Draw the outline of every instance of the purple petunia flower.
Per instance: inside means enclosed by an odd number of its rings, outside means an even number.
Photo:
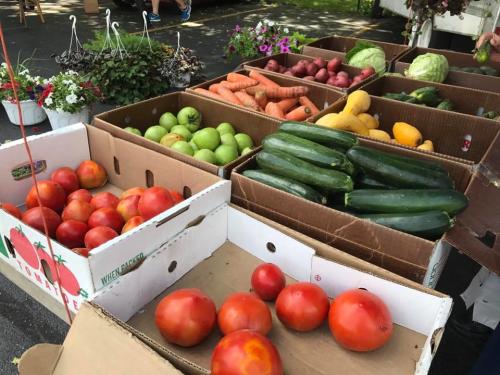
[[[241,30],[241,29],[239,25],[236,25],[235,28],[235,32],[239,33]]]
[[[259,51],[263,53],[267,52],[269,47],[268,45],[264,44],[259,46]]]
[[[288,53],[290,52],[290,48],[288,46],[282,45],[281,48],[281,53]]]

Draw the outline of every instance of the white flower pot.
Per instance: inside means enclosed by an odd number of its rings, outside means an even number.
[[[171,82],[172,86],[172,87],[179,88],[184,88],[189,86],[191,78],[191,74],[189,73],[184,73],[180,78],[179,80]]]
[[[89,123],[89,107],[84,107],[80,112],[74,113],[64,112],[60,112],[46,108],[44,108],[46,112],[53,130],[65,127],[80,122]]]
[[[37,124],[44,121],[47,117],[47,116],[43,109],[37,105],[36,101],[28,100],[20,101],[23,121],[23,124],[27,126]],[[19,116],[18,107],[16,103],[12,103],[6,100],[2,100],[2,103],[5,109],[10,122],[15,125],[20,125],[20,120]]]

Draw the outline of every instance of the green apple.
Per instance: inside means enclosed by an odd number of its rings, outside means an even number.
[[[238,151],[236,147],[228,145],[220,145],[215,151],[215,155],[216,161],[218,165],[224,165],[229,163],[233,161],[238,158]]]
[[[172,126],[170,133],[178,134],[182,136],[183,137],[185,141],[189,142],[191,140],[192,136],[191,132],[188,130],[186,126],[182,125],[177,125],[173,127]]]
[[[167,147],[171,147],[172,145],[178,141],[180,141],[184,140],[184,139],[181,135],[173,133],[168,133],[170,134],[167,134],[161,138],[160,143],[161,144]]]
[[[200,149],[198,147],[192,138],[191,141],[189,143],[193,149],[195,153]]]
[[[154,125],[156,126],[152,126],[147,129],[144,135],[145,138],[158,143],[161,139],[164,136],[169,132],[164,128],[158,125]]]
[[[235,135],[233,135],[229,133],[226,133],[221,135],[221,144],[225,144],[238,148],[238,144],[234,136]]]
[[[131,127],[128,127],[124,128],[124,130],[130,133],[140,136],[142,136],[142,134],[140,130],[136,128]]]
[[[198,110],[192,107],[184,107],[178,112],[177,116],[178,124],[188,126],[189,131],[195,131],[200,127],[202,117]]]
[[[194,142],[195,142],[199,149],[204,149],[215,150],[219,146],[220,142],[220,136],[218,131],[214,128],[207,127],[203,129],[199,130],[193,138]]]
[[[184,141],[176,141],[171,147],[171,148],[184,154],[186,154],[192,156],[194,155],[194,152],[192,148],[188,142]]]
[[[159,125],[163,127],[167,130],[170,131],[172,127],[178,124],[177,118],[174,114],[170,112],[165,112],[167,113],[162,114],[159,120]]]
[[[254,150],[251,147],[247,147],[243,149],[241,153],[241,156],[248,154]]]
[[[192,133],[197,131],[199,129],[199,125],[195,124],[194,124],[188,123],[190,124],[185,125]]]
[[[238,149],[240,153],[246,148],[248,147],[250,148],[254,146],[253,141],[249,135],[243,133],[239,133],[234,136],[238,145]]]
[[[229,133],[233,135],[235,135],[235,131],[232,125],[233,124],[231,124],[227,122],[223,122],[216,127],[216,130],[220,133],[221,137],[223,134]]]
[[[195,152],[194,157],[195,159],[204,161],[212,164],[216,164],[216,158],[214,152],[208,149],[202,149]]]

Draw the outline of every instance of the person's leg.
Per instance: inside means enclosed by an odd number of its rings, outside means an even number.
[[[181,20],[184,22],[188,21],[190,17],[191,11],[191,0],[175,0],[178,7],[181,11]]]
[[[151,22],[158,22],[161,20],[159,14],[159,4],[160,0],[151,0],[152,6],[152,13],[149,14],[149,18]]]

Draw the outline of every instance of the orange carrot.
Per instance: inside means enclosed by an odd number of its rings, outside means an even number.
[[[262,110],[265,110],[267,103],[268,102],[266,94],[264,90],[258,90],[255,94],[255,99],[258,104]]]
[[[220,84],[213,84],[209,86],[209,91],[210,91],[214,93],[218,94],[218,89],[220,86]]]
[[[256,80],[253,79],[246,76],[242,74],[232,72],[227,75],[227,81],[232,82],[251,82],[255,85],[257,84]]]
[[[287,112],[297,104],[298,100],[297,98],[287,98],[289,99],[284,99],[278,102],[278,104],[282,110],[286,113]]]
[[[304,106],[308,107],[311,111],[311,115],[315,115],[320,112],[320,111],[316,105],[306,96],[302,96],[300,97],[299,98],[299,103],[303,106]]]
[[[236,82],[232,82],[222,81],[220,84],[234,92],[237,91],[245,89],[252,86],[256,86],[259,82],[252,80],[253,82],[248,81]]]
[[[218,94],[224,98],[228,101],[234,104],[238,105],[242,105],[241,101],[237,98],[233,92],[227,88],[223,86],[219,86],[218,89]]]
[[[201,88],[195,88],[194,91],[200,94],[208,97],[217,100],[228,101],[225,99],[217,93]]]
[[[253,70],[250,70],[249,75],[249,77],[254,79],[255,80],[256,80],[263,85],[269,87],[273,87],[278,88],[281,86],[276,83],[270,79],[258,72]]]
[[[234,92],[235,95],[241,102],[245,107],[258,111],[260,111],[260,108],[258,104],[254,98],[246,93],[245,91],[238,91]]]
[[[285,117],[284,113],[281,109],[277,103],[270,102],[266,105],[265,112],[265,113],[273,117],[276,117],[281,119],[285,119]]]
[[[286,114],[285,118],[288,120],[297,121],[303,121],[310,117],[312,113],[309,107],[303,106],[301,106]]]
[[[309,88],[304,86],[294,86],[290,87],[264,87],[265,93],[266,91],[266,96],[270,99],[298,98],[298,97],[307,95],[309,91]],[[260,89],[259,86],[254,86],[246,89],[247,93],[251,95],[255,95],[256,91]]]

